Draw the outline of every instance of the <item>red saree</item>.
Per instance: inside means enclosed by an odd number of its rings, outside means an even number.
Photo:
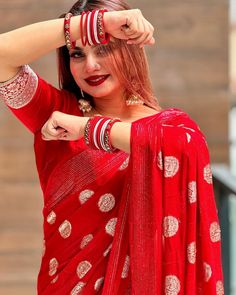
[[[41,139],[40,129],[54,110],[81,116],[74,96],[66,92],[57,90],[39,78],[33,95],[24,105],[17,109],[12,107],[11,98],[6,99],[8,105],[14,113],[35,135],[35,151],[37,167],[44,196],[44,239],[45,245],[38,280],[38,295],[92,294],[113,295],[133,294],[138,295],[224,295],[221,262],[220,231],[214,199],[209,155],[204,137],[195,123],[182,110],[172,109],[164,110],[158,114],[138,120],[132,124],[131,137],[131,156],[121,151],[113,154],[90,150],[84,143],[83,139],[73,142],[56,141],[47,143]],[[13,87],[5,86],[6,90]],[[31,79],[33,74],[29,72]]]

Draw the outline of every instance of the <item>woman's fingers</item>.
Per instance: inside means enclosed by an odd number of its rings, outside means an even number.
[[[149,44],[151,45],[155,43],[155,41],[152,35],[154,30],[152,25],[146,20],[139,9],[134,9],[130,10],[116,11],[105,13],[104,16],[104,22],[105,30],[112,36],[119,39],[127,40],[127,44],[137,44],[142,46],[145,44]]]
[[[50,120],[46,122],[41,131],[42,134],[42,138],[45,140],[58,140],[58,136],[59,137],[66,132],[63,128],[55,126],[55,122],[54,124],[53,119],[48,119]]]
[[[153,45],[155,42],[155,40],[153,36],[154,29],[153,27],[147,20],[143,19],[140,22],[139,26],[139,30],[136,34],[131,35],[129,41],[128,39],[127,44],[131,44],[140,45],[140,47],[142,47],[146,44]]]

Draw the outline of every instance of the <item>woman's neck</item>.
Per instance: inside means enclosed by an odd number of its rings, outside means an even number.
[[[145,105],[135,105],[127,106],[124,95],[123,95],[119,93],[115,93],[117,94],[108,97],[98,98],[93,98],[94,104],[95,105],[92,110],[88,113],[88,116],[100,115],[109,117],[114,118],[118,118],[125,122],[131,122],[140,118],[157,113],[158,111]]]

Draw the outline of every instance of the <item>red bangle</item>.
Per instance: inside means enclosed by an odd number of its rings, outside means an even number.
[[[70,24],[71,18],[73,15],[72,13],[68,13],[65,15],[64,22],[64,32],[66,45],[68,49],[68,50],[76,48],[75,47],[76,42],[71,40],[70,28]]]
[[[91,38],[93,45],[98,45],[100,44],[96,42],[94,34],[94,18],[96,11],[97,10],[93,10],[91,14],[89,28],[90,26],[90,32]]]
[[[86,14],[86,13],[84,10],[81,15],[80,26],[81,41],[83,46],[85,47],[86,45],[86,34],[84,34],[84,29],[83,31],[84,25],[84,17]]]
[[[89,12],[90,11],[86,12],[85,22],[84,26],[85,30],[85,37],[86,35],[85,40],[86,38],[85,44],[87,45],[88,44],[89,46],[88,35],[88,29],[87,31],[88,25],[88,20]]]
[[[122,122],[118,119],[113,119],[106,117],[99,116],[95,116],[95,117],[89,119],[86,125],[84,133],[84,138],[86,145],[93,149],[99,150],[103,150],[110,153],[116,151],[116,148],[113,147],[111,143],[110,136],[111,129],[113,125],[117,122]]]
[[[81,17],[80,24],[80,28],[82,45],[85,46],[88,44],[89,46],[103,44],[107,44],[110,40],[110,36],[109,34],[105,32],[104,21],[104,14],[107,10],[103,9],[105,10],[95,10],[86,12],[82,12]]]
[[[104,19],[104,13],[108,11],[105,8],[104,10],[100,10],[98,16],[98,36],[99,40],[101,43],[102,44],[108,44],[110,40],[110,36],[109,34],[105,32]]]
[[[121,122],[121,120],[117,119],[112,119],[108,124],[105,131],[104,136],[104,142],[106,147],[106,151],[111,153],[117,150],[117,149],[113,147],[111,143],[110,136],[111,130],[114,124],[118,122]]]
[[[95,134],[96,138],[96,142],[99,148],[100,149],[104,149],[102,144],[103,140],[102,136],[101,132],[102,134],[102,129],[104,129],[104,124],[111,119],[107,117],[102,117],[102,119],[98,126],[97,125],[97,129]]]

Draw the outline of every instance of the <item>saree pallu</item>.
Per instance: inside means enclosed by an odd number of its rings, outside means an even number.
[[[158,114],[133,123],[131,134],[131,154],[128,174],[130,178],[129,183],[130,187],[129,194],[129,223],[130,261],[132,294],[139,295],[143,294],[190,295],[223,295],[224,293],[221,259],[221,236],[214,196],[209,154],[206,141],[204,136],[195,122],[191,120],[187,114],[177,109],[169,109]],[[117,294],[111,292],[107,294]]]

